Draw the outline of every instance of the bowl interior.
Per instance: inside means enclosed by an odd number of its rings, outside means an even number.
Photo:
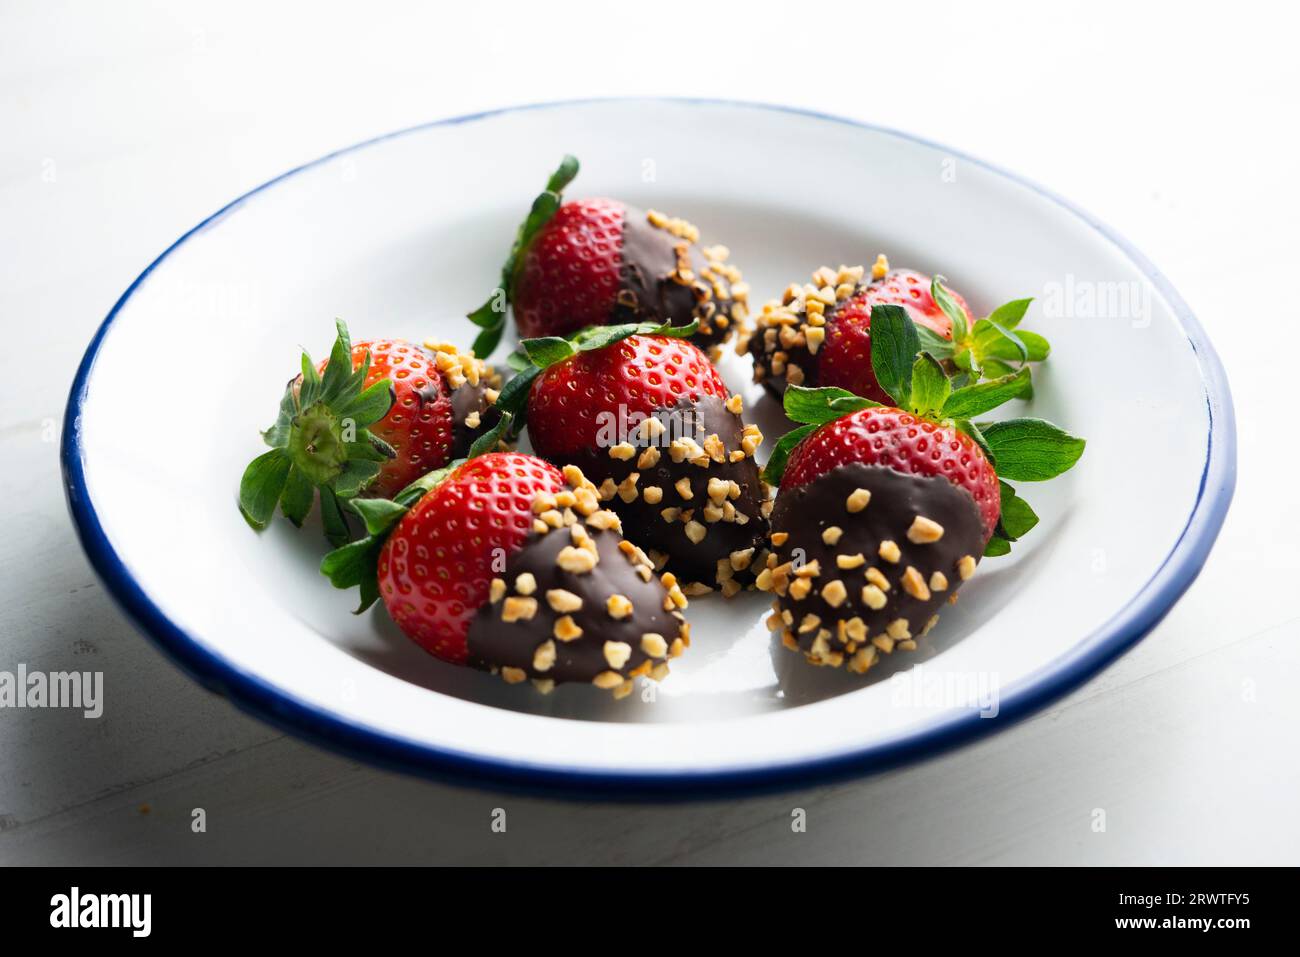
[[[174,248],[122,303],[94,362],[78,427],[88,496],[116,556],[161,612],[228,668],[271,687],[288,702],[420,747],[520,766],[661,774],[764,767],[843,754],[906,737],[970,711],[997,711],[997,700],[1047,673],[1138,595],[1170,553],[1196,505],[1207,456],[1208,414],[1201,364],[1169,305],[1122,250],[1055,201],[978,163],[894,134],[807,115],[734,105],[651,101],[575,104],[497,114],[398,134],[312,164],[233,205]],[[462,314],[490,289],[518,219],[564,151],[583,158],[571,195],[608,195],[692,219],[708,241],[728,244],[760,303],[822,264],[868,263],[884,251],[894,264],[943,273],[981,315],[1009,298],[1036,297],[1024,325],[1050,337],[1054,355],[1035,373],[1035,398],[1008,413],[1047,417],[1090,440],[1081,464],[1059,481],[1021,488],[1043,521],[1009,558],[987,560],[919,652],[895,655],[865,677],[807,666],[766,633],[762,594],[695,599],[689,611],[695,643],[667,681],[618,702],[593,688],[562,687],[548,697],[436,661],[403,638],[381,610],[353,617],[354,596],[334,591],[316,569],[325,547],[315,527],[299,533],[281,519],[260,536],[246,527],[234,507],[237,484],[303,347],[323,358],[336,315],[347,319],[354,336],[472,338]],[[748,361],[731,355],[722,370],[770,441],[790,425],[749,380]]]

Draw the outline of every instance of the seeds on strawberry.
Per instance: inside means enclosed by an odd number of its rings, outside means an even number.
[[[698,322],[692,341],[717,352],[748,316],[748,290],[725,245],[699,247],[699,229],[685,221],[608,199],[579,199],[556,205],[556,198],[578,173],[577,159],[565,157],[520,233],[503,270],[501,285],[483,306],[469,317],[483,329],[474,350],[485,357],[497,346],[504,324],[506,303],[512,307],[521,338],[569,335],[587,327],[629,322],[682,325]]]

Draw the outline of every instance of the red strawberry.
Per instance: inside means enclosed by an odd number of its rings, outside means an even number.
[[[873,406],[831,421],[802,442],[789,459],[780,488],[803,486],[838,466],[849,463],[886,467],[905,475],[942,478],[968,494],[979,510],[985,542],[995,532],[1000,512],[999,484],[995,469],[973,439],[955,429],[892,407]]]
[[[632,539],[687,581],[721,587],[728,596],[741,589],[735,573],[747,571],[763,541],[767,493],[752,457],[762,438],[757,429],[742,422],[740,396],[730,396],[722,379],[698,347],[682,339],[651,335],[632,335],[608,344],[589,339],[565,350],[535,378],[527,402],[528,433],[536,452],[554,462],[578,464],[599,486],[602,499],[621,515]]]
[[[954,386],[935,357],[923,352],[914,321],[898,303],[876,304],[869,318],[876,333],[869,361],[880,379],[875,385],[893,406],[884,406],[834,387],[786,389],[784,405],[791,418],[807,423],[778,442],[765,474],[780,485],[771,517],[772,550],[756,585],[777,595],[769,625],[780,631],[786,647],[803,652],[810,662],[865,672],[882,652],[912,648],[936,623],[939,609],[972,574],[981,555],[1003,553],[1038,521],[1030,508],[999,476],[1030,481],[1048,479],[1073,466],[1085,443],[1038,419],[1014,419],[977,428],[968,420],[1024,393],[1029,369],[985,382]]]
[[[895,304],[905,307],[914,322],[931,330],[944,339],[952,339],[952,322],[934,300],[931,291],[931,278],[911,270],[892,270],[883,277],[863,287],[834,309],[827,321],[825,339],[816,361],[816,384],[839,387],[876,401],[889,402],[888,398],[876,382],[871,363],[870,328],[872,307],[882,304]],[[950,290],[952,297],[971,322],[969,309],[961,296]]]
[[[626,696],[636,676],[663,677],[669,660],[689,644],[689,630],[680,612],[687,600],[670,575],[658,580],[646,555],[620,537],[618,516],[600,508],[595,488],[574,466],[561,471],[536,457],[518,453],[491,453],[470,459],[432,487],[393,526],[377,555],[377,585],[390,614],[403,632],[436,657],[493,671],[512,684],[530,678],[545,692],[557,682],[581,680]],[[340,582],[339,567],[324,567],[338,585],[356,584],[355,578]],[[348,547],[361,554],[363,542]]]
[[[700,248],[698,230],[690,223],[607,199],[585,199],[561,203],[561,192],[577,173],[577,160],[567,156],[523,225],[502,275],[501,289],[469,318],[485,329],[474,346],[477,354],[486,356],[497,346],[503,326],[506,301],[512,304],[520,337],[566,336],[590,326],[629,322],[684,325],[699,322],[692,339],[703,347],[719,347],[746,318],[748,290],[724,246]]]
[[[931,295],[933,279],[911,270],[890,270],[882,255],[873,268],[871,282],[863,283],[864,267],[819,268],[813,275],[812,285],[788,287],[782,301],[767,304],[756,320],[756,329],[748,344],[755,363],[755,376],[773,396],[781,396],[787,384],[810,386],[835,386],[881,403],[890,401],[876,381],[871,362],[871,310],[875,305],[892,304],[905,308],[913,322],[950,341],[952,337],[952,321]],[[968,324],[974,322],[963,297],[949,290],[949,297],[966,316]]]
[[[491,405],[500,379],[471,354],[458,355],[450,345],[435,352],[400,339],[367,340],[352,345],[341,322],[331,358],[314,366],[304,354],[303,373],[289,381],[276,424],[263,435],[273,449],[250,464],[241,483],[241,508],[254,527],[265,527],[278,503],[288,518],[300,525],[311,506],[316,488],[320,490],[327,534],[336,545],[347,539],[348,531],[339,502],[359,496],[390,497],[422,475],[447,463],[453,455],[465,455],[473,438],[493,425]]]

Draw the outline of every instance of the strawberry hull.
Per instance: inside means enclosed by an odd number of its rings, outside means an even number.
[[[970,493],[941,477],[904,474],[888,467],[851,463],[835,467],[807,483],[781,489],[772,513],[772,554],[757,584],[775,595],[774,614],[769,622],[788,648],[803,653],[811,663],[865,672],[884,654],[916,648],[916,640],[930,631],[945,603],[955,600],[957,589],[972,574],[982,554],[985,538],[981,513]]]

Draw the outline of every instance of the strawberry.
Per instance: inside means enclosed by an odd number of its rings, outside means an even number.
[[[762,438],[756,427],[744,425],[740,397],[730,395],[722,379],[699,348],[684,338],[691,328],[605,327],[571,341],[557,338],[524,341],[524,349],[532,361],[526,403],[528,434],[535,451],[555,464],[577,464],[599,487],[601,499],[622,517],[631,537],[654,558],[701,592],[718,585],[729,597],[737,592],[763,543],[767,494],[753,456]]]
[[[313,491],[319,489],[327,535],[336,546],[349,538],[341,504],[357,496],[389,497],[426,472],[443,466],[455,455],[465,455],[473,438],[493,425],[491,404],[498,378],[470,354],[457,354],[453,346],[443,346],[436,352],[400,339],[379,339],[352,343],[342,321],[330,358],[315,365],[304,352],[301,373],[289,381],[275,425],[262,435],[272,450],[251,462],[241,483],[240,503],[243,514],[257,528],[266,527],[277,503],[289,519],[299,526],[312,506]]]
[[[621,537],[618,515],[601,508],[595,486],[572,465],[563,471],[532,455],[505,452],[485,454],[423,479],[391,501],[358,501],[370,536],[327,555],[321,569],[338,587],[362,586],[362,610],[379,597],[400,629],[428,652],[447,661],[492,671],[511,684],[529,679],[547,693],[559,682],[587,682],[625,697],[637,676],[664,677],[669,661],[689,645],[689,629],[680,611],[688,602],[672,576],[656,577],[648,556]]]
[[[890,270],[884,255],[872,267],[870,281],[863,281],[867,271],[862,267],[818,268],[808,286],[790,285],[781,300],[765,304],[747,346],[754,360],[754,376],[772,395],[779,397],[788,385],[837,387],[881,403],[889,398],[877,382],[871,359],[871,312],[876,305],[895,305],[904,309],[916,327],[925,349],[971,378],[994,377],[1012,372],[1023,362],[1046,358],[1049,346],[1042,337],[1025,331],[1014,331],[1031,300],[1017,300],[999,308],[987,318],[976,320],[963,297],[944,287],[942,277],[931,278],[909,269]]]
[[[561,193],[577,174],[578,160],[567,155],[519,230],[499,286],[488,302],[468,317],[484,330],[474,344],[476,353],[485,357],[497,346],[504,326],[506,304],[512,305],[520,337],[567,336],[589,326],[645,321],[660,324],[699,322],[692,339],[702,347],[717,350],[746,319],[748,289],[736,267],[728,263],[729,251],[723,246],[700,247],[698,230],[690,223],[603,197],[562,202]]]
[[[770,625],[781,632],[784,645],[805,655],[810,662],[866,672],[884,651],[911,650],[938,620],[938,610],[973,573],[981,556],[1005,554],[1039,519],[1004,479],[1046,480],[1070,468],[1082,453],[1085,442],[1039,419],[1016,419],[976,427],[969,419],[1023,394],[1030,378],[1027,368],[984,382],[955,387],[937,360],[926,352],[910,314],[896,303],[873,306],[871,364],[888,406],[834,387],[787,387],[784,399],[787,414],[804,425],[780,440],[767,467],[766,478],[780,484],[771,517],[771,550],[756,585],[776,595]]]

